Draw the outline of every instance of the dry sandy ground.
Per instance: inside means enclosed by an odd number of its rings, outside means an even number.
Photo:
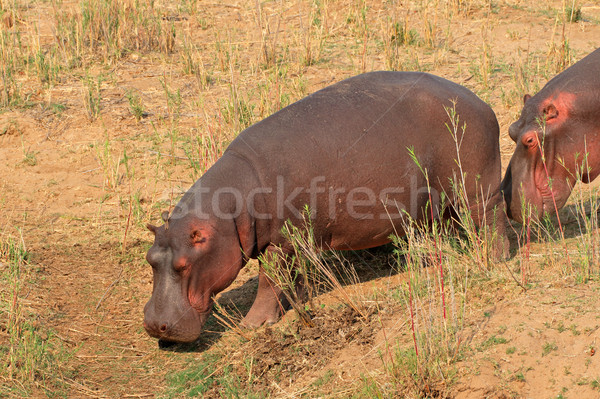
[[[51,87],[42,85],[32,71],[17,76],[31,106],[6,109],[0,113],[0,237],[22,236],[35,268],[21,304],[42,331],[54,331],[61,345],[71,353],[56,370],[65,386],[59,390],[69,397],[153,397],[166,389],[165,375],[201,358],[204,352],[235,346],[236,335],[220,329],[190,353],[161,351],[141,327],[143,308],[152,291],[151,269],[143,260],[152,238],[143,226],[147,222],[158,223],[160,211],[194,180],[186,149],[192,148],[192,159],[199,160],[195,139],[216,133],[225,142],[239,126],[223,117],[233,84],[244,100],[255,105],[255,120],[275,109],[282,93],[294,100],[335,81],[368,70],[387,69],[381,39],[385,17],[405,16],[418,30],[421,16],[413,3],[395,2],[395,15],[388,14],[389,3],[368,2],[369,46],[363,46],[362,37],[347,21],[357,2],[330,2],[326,19],[329,31],[320,62],[307,67],[291,60],[281,82],[271,68],[261,68],[261,33],[270,28],[267,44],[275,43],[282,55],[287,45],[290,59],[300,52],[302,16],[311,8],[300,1],[267,2],[263,6],[261,31],[254,3],[232,0],[225,3],[198,4],[196,15],[189,15],[178,5],[159,2],[165,18],[170,17],[179,33],[174,54],[132,52],[114,63],[91,62],[88,74],[102,74],[100,116],[91,122],[84,105],[84,70],[64,72]],[[561,265],[546,261],[547,245],[537,244],[531,263],[531,288],[525,292],[506,276],[482,285],[483,292],[473,293],[464,338],[470,348],[467,356],[457,363],[458,377],[446,394],[458,398],[503,397],[600,397],[600,377],[596,341],[599,337],[597,280],[582,285],[560,274]],[[416,62],[424,69],[470,87],[492,105],[500,120],[503,160],[506,165],[513,148],[506,129],[519,113],[522,93],[514,65],[536,69],[550,57],[550,43],[559,43],[562,26],[553,19],[562,2],[523,1],[493,1],[494,13],[479,7],[446,23],[439,14],[438,37],[450,43],[433,49],[415,46],[400,53],[408,68]],[[320,389],[343,398],[363,374],[383,372],[379,351],[383,341],[395,336],[408,338],[406,309],[392,308],[379,314],[380,322],[369,324],[373,334],[345,345],[337,332],[356,324],[331,315],[318,334],[335,333],[322,350],[323,357],[306,355],[306,365],[297,367],[295,380],[265,387],[275,396],[311,396],[313,382],[326,375],[331,375]],[[600,45],[600,6],[594,1],[581,1],[584,21],[566,25],[569,42],[576,60]],[[41,46],[52,44],[55,8],[46,2],[23,2],[17,26],[26,35],[38,29]],[[188,35],[213,82],[204,88],[197,78],[183,72],[182,38]],[[230,296],[243,308],[250,304],[256,267],[253,263],[238,279]],[[476,71],[487,44],[494,64],[487,87]],[[126,95],[128,89],[140,94],[146,114],[139,122],[133,117]],[[365,282],[372,289],[389,289],[400,284],[398,276]],[[525,84],[534,92],[550,77],[531,71]],[[162,82],[181,99],[179,105],[171,105]],[[257,344],[265,357],[277,355]],[[44,396],[44,389],[37,387],[33,396]],[[0,342],[7,342],[6,330],[1,331]],[[222,60],[227,52],[235,61]],[[271,342],[263,336],[257,343]],[[205,156],[199,162],[212,163]]]

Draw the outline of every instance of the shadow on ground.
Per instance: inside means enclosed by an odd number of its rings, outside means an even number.
[[[160,349],[179,353],[194,352],[205,352],[213,346],[232,325],[238,326],[241,320],[250,308],[255,297],[258,284],[258,276],[249,279],[240,286],[221,293],[216,301],[218,306],[213,308],[213,312],[207,320],[204,331],[199,339],[193,343],[175,343],[159,340],[158,345]],[[343,267],[354,269],[358,282],[363,283],[383,277],[389,277],[400,272],[396,264],[395,256],[393,252],[395,247],[391,244],[364,250],[342,252]],[[356,283],[356,281],[348,281],[342,275],[338,277],[343,286]],[[322,286],[317,295],[325,294],[331,290]],[[224,311],[218,313],[215,317],[216,308],[220,308]],[[225,323],[218,319],[223,319]]]

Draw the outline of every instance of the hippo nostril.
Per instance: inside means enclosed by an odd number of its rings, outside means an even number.
[[[159,328],[159,330],[161,333],[165,333],[167,330],[167,326],[166,324],[162,324]]]

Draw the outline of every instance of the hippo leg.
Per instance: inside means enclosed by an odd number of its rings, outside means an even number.
[[[510,246],[508,238],[506,234],[506,220],[505,205],[500,192],[487,201],[481,202],[475,200],[475,209],[470,212],[474,220],[480,229],[480,236],[485,238],[491,240],[488,251],[490,260],[495,261],[500,261],[508,259],[510,254],[509,250]],[[484,202],[487,207],[484,208]]]
[[[282,289],[269,278],[265,272],[262,263],[259,272],[259,280],[258,289],[255,300],[251,308],[242,321],[242,326],[249,328],[257,328],[264,324],[269,325],[273,324],[278,321],[283,312],[288,308],[289,303]],[[274,259],[275,264],[270,266],[276,268],[281,267],[281,263],[285,262],[289,260],[288,254],[283,254],[280,248],[272,246],[268,246],[265,252],[265,259]]]
[[[493,223],[489,226],[493,235],[493,240],[491,254],[492,261],[502,261],[507,260],[510,256],[510,243],[506,231],[506,225],[507,221],[505,209],[505,205],[501,203],[498,207],[494,208],[492,217]]]
[[[264,324],[269,325],[273,324],[278,321],[284,309],[285,297],[281,289],[266,276],[262,266],[260,266],[258,289],[255,300],[251,308],[241,323],[243,327],[250,328],[257,328]]]

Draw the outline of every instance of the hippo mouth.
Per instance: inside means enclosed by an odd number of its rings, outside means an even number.
[[[544,167],[539,165],[532,170],[526,179],[519,178],[515,181],[513,180],[512,169],[512,165],[509,164],[505,177],[502,183],[501,188],[507,207],[507,216],[519,222],[523,222],[522,218],[526,216],[522,213],[525,211],[535,218],[539,219],[543,218],[545,214],[553,214],[565,204],[571,191],[557,181],[552,185]],[[531,213],[527,209],[531,207]]]
[[[150,336],[159,340],[159,347],[166,347],[178,343],[191,343],[196,341],[201,335],[205,323],[212,310],[212,306],[207,310],[200,312],[190,306],[187,311],[195,313],[194,317],[184,319],[183,316],[179,319],[170,324],[162,324],[159,326],[149,326],[145,321],[144,324],[146,331]]]
[[[544,214],[552,212],[554,207],[553,194],[551,189],[548,183],[547,183],[540,187],[537,183],[536,188],[541,200],[542,209],[540,210],[542,211],[540,216],[543,216]]]
[[[536,190],[541,200],[542,212],[541,217],[545,214],[556,214],[556,212],[564,206],[570,194],[570,190],[562,190],[562,185],[555,184],[555,187],[551,188],[548,179],[544,179],[543,185],[536,181]]]

